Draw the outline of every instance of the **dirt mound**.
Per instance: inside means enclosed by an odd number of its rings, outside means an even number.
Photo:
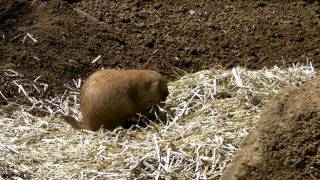
[[[18,84],[28,88],[27,94],[35,96],[46,97],[50,95],[61,94],[65,89],[65,83],[77,78],[84,78],[99,68],[147,68],[159,71],[163,74],[172,79],[186,71],[193,72],[221,65],[227,68],[239,65],[258,69],[265,66],[284,65],[300,62],[313,61],[317,68],[320,64],[320,31],[319,6],[313,2],[295,1],[266,2],[246,1],[210,1],[202,0],[174,1],[170,0],[158,1],[151,0],[147,1],[135,0],[113,1],[95,0],[64,0],[1,0],[0,5],[0,90],[6,98],[0,97],[0,105],[6,104],[10,101],[23,101],[22,95],[18,95],[17,85],[11,82],[16,79],[23,79],[32,80],[41,77],[37,82],[50,85],[45,93],[39,93],[32,85]],[[16,71],[20,74],[8,76],[8,69]]]
[[[271,99],[264,109],[261,119],[258,123],[257,127],[251,131],[247,138],[243,142],[242,147],[235,159],[226,170],[224,175],[221,179],[231,180],[232,179],[320,179],[320,99],[319,95],[320,91],[320,77],[298,88],[290,88],[286,89]]]

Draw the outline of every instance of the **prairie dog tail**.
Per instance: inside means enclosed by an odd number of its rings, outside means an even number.
[[[61,116],[62,119],[69,124],[75,129],[80,130],[78,129],[83,129],[84,127],[84,126],[83,122],[77,121],[74,117],[70,116],[62,115],[64,116]]]

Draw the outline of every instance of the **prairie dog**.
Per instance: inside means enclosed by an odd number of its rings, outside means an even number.
[[[63,116],[63,119],[75,129],[87,129],[92,131],[96,131],[102,127],[108,129],[113,129],[119,126],[124,126],[126,120],[136,114],[136,113],[144,111],[149,105],[160,104],[160,102],[165,101],[169,93],[168,91],[167,82],[159,73],[149,70],[115,70],[107,69],[98,71],[89,76],[89,77],[84,84],[80,92],[80,110],[83,117],[82,121],[78,121],[74,118],[70,116]]]

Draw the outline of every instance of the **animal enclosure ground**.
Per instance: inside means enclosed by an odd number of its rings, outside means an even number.
[[[320,67],[320,9],[317,3],[300,1],[291,2],[281,1],[222,1],[188,0],[178,1],[170,0],[158,1],[126,0],[122,1],[86,0],[79,1],[55,0],[0,0],[0,7],[0,76],[0,90],[7,100],[0,96],[0,104],[4,105],[11,101],[25,103],[22,93],[18,94],[17,85],[11,82],[18,78],[32,80],[42,76],[36,82],[49,85],[46,92],[41,94],[33,87],[26,87],[30,96],[45,97],[62,94],[66,88],[64,84],[74,79],[84,78],[99,68],[148,68],[159,71],[171,79],[188,72],[193,72],[218,66],[228,68],[241,65],[253,69],[259,69],[265,66],[270,67],[274,65],[290,66],[294,63],[312,61],[315,67]],[[24,84],[24,80],[16,84]],[[12,69],[17,72],[7,72]]]
[[[34,177],[40,174],[44,176],[55,175],[61,178],[80,174],[78,166],[84,168],[85,176],[89,177],[106,175],[155,177],[158,167],[164,177],[190,177],[195,178],[198,173],[203,177],[218,178],[235,151],[240,140],[247,133],[240,128],[250,128],[257,117],[264,102],[279,89],[294,82],[298,84],[314,77],[313,68],[320,69],[320,6],[314,1],[253,1],[163,0],[127,0],[117,1],[95,0],[0,0],[0,127],[2,131],[0,151],[0,177],[7,178],[16,176],[25,178]],[[78,106],[76,95],[69,91],[79,90],[79,79],[85,79],[90,73],[102,68],[146,68],[159,71],[172,81],[187,73],[193,73],[202,70],[210,69],[175,82],[170,101],[178,104],[171,104],[177,112],[190,110],[192,115],[172,120],[170,127],[158,124],[145,128],[93,134],[74,132],[57,118],[55,113]],[[319,167],[319,140],[318,133],[319,112],[311,112],[294,118],[296,127],[302,135],[311,135],[296,143],[307,141],[306,145],[311,145],[301,150],[293,145],[292,160],[287,162],[291,167],[301,169],[311,166],[318,168],[305,173],[313,174]],[[244,83],[254,83],[248,88],[239,85],[234,72],[229,69],[236,66],[243,66],[255,71],[244,70],[240,72]],[[311,61],[314,67],[269,70],[260,68],[274,66],[291,67],[293,63],[305,63]],[[160,167],[163,160],[159,156],[179,159],[169,174],[166,166]],[[274,157],[284,157],[285,151],[274,151],[277,145],[269,143],[262,147],[267,149],[274,145],[269,152]],[[286,137],[270,131],[266,139],[274,142],[273,134],[286,141]],[[277,173],[277,161],[272,161],[270,168]],[[105,151],[100,147],[108,147],[115,151]],[[293,177],[307,177],[300,172]],[[77,147],[70,151],[70,142]],[[296,133],[288,133],[289,140]],[[282,171],[292,173],[290,167]],[[232,123],[236,123],[238,128],[230,127]],[[139,147],[147,146],[142,152]],[[275,122],[271,127],[277,129]],[[201,102],[209,99],[208,104]],[[66,97],[62,94],[67,90]],[[2,115],[6,116],[2,122]]]

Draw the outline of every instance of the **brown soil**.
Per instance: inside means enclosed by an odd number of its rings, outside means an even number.
[[[256,128],[252,130],[248,136],[244,141],[241,149],[235,159],[226,170],[224,175],[221,179],[225,180],[242,179],[320,179],[320,88],[320,77],[298,88],[290,88],[286,89],[271,99],[264,109],[261,119]]]
[[[50,95],[61,94],[66,89],[64,84],[76,78],[84,78],[94,71],[102,67],[109,68],[147,68],[159,71],[171,79],[185,72],[193,72],[214,67],[218,65],[228,68],[239,65],[257,69],[267,66],[280,65],[290,65],[294,62],[302,62],[313,61],[315,67],[320,67],[320,9],[316,2],[292,1],[226,1],[186,0],[181,1],[169,0],[158,1],[152,0],[97,1],[87,0],[0,0],[0,91],[9,100],[5,101],[0,95],[0,106],[12,101],[25,102],[22,94],[18,95],[17,86],[11,82],[15,79],[29,79],[18,82],[24,86],[29,95],[46,98]],[[40,76],[36,83],[45,83],[50,86],[45,93],[40,93],[28,82]],[[19,72],[20,76],[8,76],[8,69]],[[28,32],[38,41],[34,42],[28,37],[22,41]],[[100,55],[102,57],[95,63],[90,62]]]

